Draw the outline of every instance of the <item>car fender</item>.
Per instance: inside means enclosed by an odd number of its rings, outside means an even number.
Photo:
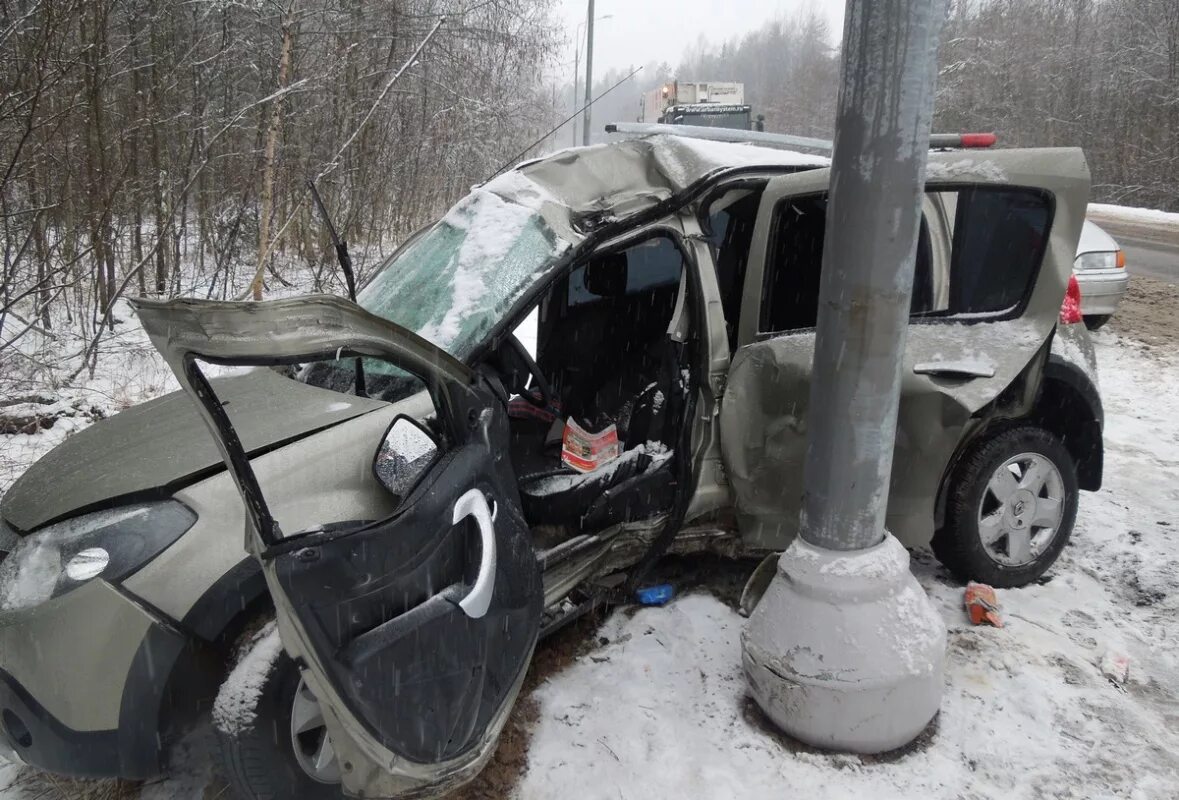
[[[181,622],[184,628],[207,642],[224,641],[226,633],[234,631],[241,617],[253,615],[259,607],[271,605],[262,569],[256,559],[243,554],[242,560],[210,585],[190,609]]]
[[[994,404],[976,414],[977,425],[965,435],[947,465],[938,492],[935,508],[935,526],[940,527],[944,521],[946,500],[950,479],[962,457],[984,437],[1021,422],[1031,422],[1048,430],[1061,439],[1075,461],[1079,487],[1090,492],[1101,488],[1103,469],[1103,437],[1104,412],[1099,393],[1091,373],[1092,364],[1080,364],[1057,352],[1049,352],[1041,369],[1035,369],[1035,361]],[[1038,387],[1030,399],[1023,388],[1029,380],[1036,381],[1038,376]],[[1012,406],[1023,407],[1019,413],[996,413],[996,408]],[[1053,341],[1053,351],[1060,339],[1058,335]],[[1032,400],[1029,407],[1027,399],[1019,401],[1019,395]]]
[[[1098,389],[1085,368],[1053,352],[1045,366],[1043,378],[1033,414],[1035,421],[1059,437],[1075,460],[1079,488],[1095,492],[1101,488],[1103,476],[1104,452],[1103,438],[1104,412]]]

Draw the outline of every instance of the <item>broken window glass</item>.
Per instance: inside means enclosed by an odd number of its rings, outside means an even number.
[[[460,359],[467,357],[522,295],[555,266],[556,258],[569,245],[555,236],[535,211],[504,200],[491,192],[477,190],[454,207],[444,218],[390,260],[358,296],[360,306],[415,332]],[[374,363],[374,370],[389,369],[387,365]]]

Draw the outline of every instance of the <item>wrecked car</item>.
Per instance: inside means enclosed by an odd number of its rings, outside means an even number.
[[[660,135],[563,152],[521,165],[479,187],[397,251],[361,291],[358,304],[321,295],[245,304],[192,300],[134,301],[145,328],[185,387],[72,436],[26,472],[0,503],[7,554],[0,566],[0,742],[16,759],[72,775],[147,777],[162,769],[168,743],[216,697],[224,772],[240,797],[387,797],[438,794],[471,778],[492,753],[539,638],[587,610],[632,595],[648,566],[665,553],[769,554],[784,549],[797,534],[829,176],[826,159],[789,151]],[[1080,492],[1102,485],[1102,418],[1093,356],[1070,275],[1090,188],[1086,160],[1076,148],[930,154],[886,525],[908,547],[928,546],[956,576],[1002,586],[1026,585],[1049,569],[1070,537]]]

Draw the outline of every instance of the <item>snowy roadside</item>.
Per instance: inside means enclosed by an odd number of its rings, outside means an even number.
[[[92,379],[85,370],[71,386],[61,386],[56,382],[80,363],[80,355],[62,357],[61,353],[79,354],[87,344],[79,338],[34,344],[38,337],[28,336],[22,344],[28,344],[29,354],[53,366],[23,375],[4,373],[5,383],[0,386],[8,397],[52,395],[53,405],[30,403],[3,408],[6,416],[51,417],[61,412],[46,428],[30,433],[0,434],[0,496],[27,467],[73,433],[102,418],[178,388],[175,377],[152,346],[129,305],[120,300],[113,316],[121,322],[103,337],[98,370]]]
[[[1098,221],[1105,220],[1155,227],[1174,234],[1179,234],[1179,212],[1170,212],[1152,209],[1106,204],[1090,203],[1088,207],[1088,216]]]
[[[12,433],[0,424],[0,497],[28,466],[72,434],[100,419],[180,388],[175,377],[151,343],[126,298],[118,300],[113,309],[114,328],[103,332],[97,350],[97,366],[93,374],[83,366],[83,355],[92,343],[56,312],[51,333],[35,329],[26,332],[12,349],[16,352],[0,354],[0,399],[7,401],[0,408],[0,421],[30,420],[29,432]],[[267,300],[315,291],[317,274],[299,261],[289,260],[283,264],[289,285],[275,285],[267,294]],[[24,327],[15,317],[7,317],[0,341],[18,334]],[[189,279],[185,285],[187,294],[203,295]],[[208,374],[220,374],[227,369],[209,365]],[[79,374],[67,384],[67,377],[77,370]],[[31,402],[12,403],[23,398]]]
[[[719,581],[689,591],[664,609],[622,610],[609,616],[574,663],[541,682],[528,699],[535,713],[524,772],[514,791],[518,798],[770,797],[789,790],[802,796],[896,798],[1129,798],[1136,800],[1174,798],[1179,789],[1179,514],[1179,360],[1174,351],[1103,332],[1096,336],[1107,419],[1105,489],[1082,496],[1077,531],[1048,582],[1027,589],[1000,591],[1006,628],[970,628],[961,607],[961,591],[928,556],[917,556],[912,567],[941,610],[950,632],[945,698],[935,728],[907,751],[879,759],[820,754],[774,734],[745,696],[738,638],[743,621],[729,605],[709,593]],[[211,773],[211,744],[198,736],[183,745],[175,775],[140,788],[114,782],[76,783],[0,765],[0,800],[44,798],[146,798],[150,800],[196,800],[226,791]],[[83,387],[86,399],[116,407],[168,389],[170,377],[153,356],[139,353],[133,327],[124,332],[126,361],[106,373],[115,377]],[[1108,648],[1131,658],[1130,680],[1124,690],[1108,683],[1096,665]],[[70,429],[55,427],[20,441],[30,454],[47,450]],[[5,456],[16,456],[11,435],[0,440]]]

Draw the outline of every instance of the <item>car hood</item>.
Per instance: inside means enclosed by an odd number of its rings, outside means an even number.
[[[225,468],[221,456],[193,401],[181,390],[126,410],[73,435],[29,468],[0,500],[0,517],[24,532],[124,496],[165,495],[192,481]],[[252,455],[386,406],[385,402],[341,394],[300,383],[263,368],[211,381],[235,424],[245,450]]]

